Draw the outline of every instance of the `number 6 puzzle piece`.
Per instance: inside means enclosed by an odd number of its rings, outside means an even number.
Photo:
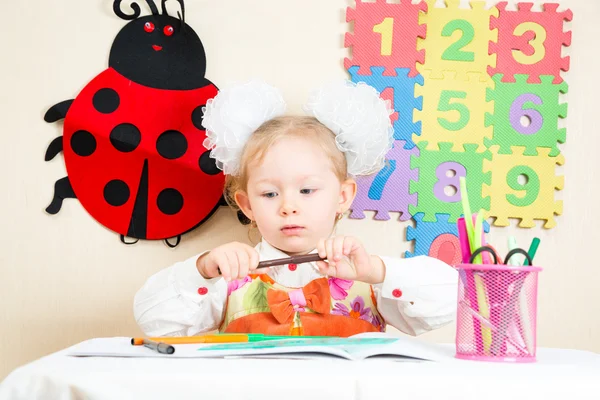
[[[404,141],[395,141],[393,147],[386,156],[386,165],[379,173],[357,178],[358,188],[357,195],[351,207],[350,218],[357,219],[365,218],[364,210],[376,211],[375,220],[390,220],[389,212],[400,212],[400,221],[407,221],[411,218],[408,208],[409,204],[416,204],[417,196],[409,193],[409,183],[411,179],[417,180],[418,176],[417,171],[410,168],[410,159],[412,155],[418,155],[418,148],[404,149]]]
[[[529,228],[535,227],[534,219],[546,220],[544,228],[553,228],[556,224],[554,215],[561,215],[563,210],[563,202],[555,200],[555,190],[562,190],[564,186],[564,176],[555,176],[555,166],[564,164],[564,158],[561,154],[554,158],[549,156],[550,148],[539,148],[537,156],[524,156],[525,147],[512,147],[512,154],[498,154],[498,146],[491,146],[492,160],[484,160],[484,171],[493,171],[491,184],[483,186],[483,195],[492,198],[488,215],[492,217],[496,217],[495,226],[509,226],[509,218],[515,218],[522,219],[518,227]],[[525,183],[518,182],[520,177],[525,179]]]
[[[436,214],[436,221],[432,222],[423,221],[424,213],[418,213],[413,216],[415,223],[415,228],[409,226],[406,230],[406,241],[415,241],[414,248],[414,252],[405,252],[405,258],[410,258],[422,255],[430,256],[441,260],[452,266],[462,262],[461,249],[458,237],[458,231],[456,223],[449,222],[449,214]],[[489,232],[490,227],[488,223],[484,221],[484,231]]]
[[[562,57],[562,46],[571,46],[571,31],[563,32],[564,21],[571,21],[573,16],[571,9],[557,13],[558,4],[543,4],[543,12],[531,12],[533,3],[517,3],[518,11],[505,10],[508,2],[504,1],[497,4],[499,14],[497,18],[492,17],[490,25],[492,29],[497,28],[499,33],[497,43],[490,43],[490,54],[497,53],[497,62],[495,67],[491,66],[488,70],[491,76],[497,73],[504,73],[503,82],[514,82],[514,75],[519,74],[529,75],[528,83],[538,83],[541,75],[554,75],[554,83],[560,84],[563,80],[560,73],[569,69],[570,57]]]
[[[360,67],[360,74],[365,75],[369,73],[369,67],[376,66],[385,67],[384,76],[394,76],[396,68],[408,68],[412,71],[409,76],[415,76],[419,73],[416,68],[416,63],[423,63],[425,58],[425,50],[417,50],[417,37],[424,38],[426,34],[426,25],[419,25],[419,14],[427,11],[427,5],[424,1],[412,5],[410,0],[403,0],[399,3],[389,3],[385,0],[377,0],[373,2],[365,2],[361,0],[356,0],[356,9],[347,7],[346,22],[354,21],[354,33],[345,33],[345,47],[352,47],[352,59],[346,58],[343,65],[347,71],[353,66]]]
[[[496,56],[489,53],[489,44],[497,40],[498,33],[496,29],[490,29],[490,17],[499,15],[497,8],[485,9],[485,1],[476,1],[470,2],[470,8],[459,8],[460,0],[446,0],[447,8],[439,8],[435,7],[436,0],[428,0],[428,12],[421,15],[420,22],[427,25],[427,38],[418,41],[418,48],[425,48],[427,52],[424,65],[418,67],[422,74],[433,79],[444,79],[443,73],[449,71],[456,71],[456,79],[463,80],[468,80],[468,73],[478,73],[481,81],[488,81],[487,68],[496,65]]]
[[[552,83],[554,77],[549,75],[540,77],[541,83],[527,83],[527,75],[515,75],[515,82],[502,82],[503,74],[497,74],[492,78],[496,82],[495,89],[488,89],[487,100],[494,100],[494,114],[486,114],[486,126],[493,125],[493,138],[484,140],[487,146],[499,145],[499,154],[510,154],[512,146],[521,146],[525,147],[524,155],[537,155],[540,147],[551,149],[548,156],[556,156],[561,152],[557,144],[566,142],[566,128],[558,128],[559,119],[567,117],[567,103],[559,103],[559,93],[567,93],[568,89],[566,82],[557,85]],[[523,125],[522,120],[523,116],[527,117],[529,125]]]

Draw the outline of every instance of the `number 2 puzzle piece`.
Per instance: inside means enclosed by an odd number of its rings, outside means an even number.
[[[528,76],[516,74],[514,83],[509,83],[502,82],[503,74],[497,74],[492,78],[496,82],[495,89],[488,90],[487,100],[494,100],[494,114],[486,114],[486,126],[493,125],[493,136],[492,140],[486,139],[486,146],[499,145],[499,154],[510,154],[512,146],[521,146],[525,147],[524,155],[538,155],[538,148],[550,148],[549,156],[555,157],[560,153],[557,143],[564,143],[566,139],[566,128],[558,128],[559,119],[567,116],[567,103],[559,103],[559,94],[568,92],[568,85],[564,82],[557,85],[552,83],[554,76],[540,76],[540,83],[527,83]],[[528,121],[527,125],[523,125],[523,120]]]
[[[490,27],[499,31],[497,43],[490,43],[490,53],[497,53],[497,60],[496,67],[491,66],[488,70],[491,76],[497,73],[504,73],[503,82],[513,82],[515,74],[524,74],[529,75],[529,83],[539,83],[539,77],[543,75],[552,75],[555,83],[562,83],[561,71],[569,70],[570,57],[562,57],[562,46],[571,46],[571,31],[563,32],[564,21],[571,21],[573,16],[571,9],[557,13],[558,4],[547,3],[543,5],[543,12],[531,12],[533,3],[517,3],[518,11],[505,10],[508,2],[504,1],[496,4],[500,15],[496,18],[492,17]]]
[[[484,139],[491,139],[493,135],[493,127],[486,127],[484,117],[486,112],[493,113],[493,102],[486,102],[486,89],[493,88],[493,81],[481,82],[476,74],[468,74],[469,81],[454,80],[451,73],[445,72],[443,81],[426,78],[423,87],[415,87],[416,94],[423,97],[423,111],[415,111],[415,119],[420,121],[422,125],[422,132],[419,138],[414,138],[415,142],[424,141],[428,142],[427,150],[438,150],[441,142],[453,142],[452,151],[458,152],[463,151],[465,143],[478,145],[477,152],[485,152]]]
[[[422,142],[417,145],[420,150],[420,157],[411,156],[411,168],[419,168],[419,174],[418,181],[410,181],[410,194],[417,193],[417,206],[409,205],[409,212],[414,215],[419,212],[424,212],[424,221],[433,222],[436,214],[449,214],[449,222],[455,222],[462,213],[461,195],[459,177],[466,177],[467,187],[470,203],[473,210],[485,209],[490,210],[490,198],[482,196],[482,185],[491,183],[491,172],[483,172],[483,163],[485,159],[491,159],[491,153],[487,150],[481,153],[476,153],[477,145],[465,144],[463,152],[452,152],[452,143],[439,143],[439,151],[427,151],[427,142]],[[452,194],[447,194],[446,189],[451,189]]]
[[[421,122],[413,122],[413,116],[414,110],[421,110],[423,105],[423,101],[422,97],[415,98],[415,85],[423,85],[423,78],[420,74],[414,77],[408,77],[410,70],[407,68],[396,68],[396,76],[384,76],[384,67],[370,67],[371,75],[361,75],[359,67],[353,66],[348,69],[351,76],[351,80],[356,83],[363,82],[373,87],[382,94],[387,89],[393,90],[393,108],[398,114],[398,118],[394,123],[394,140],[403,140],[405,143],[405,148],[410,149],[414,147],[412,137],[421,133]]]
[[[488,215],[497,218],[493,225],[500,226],[509,226],[509,218],[517,218],[521,219],[519,226],[525,228],[535,227],[534,219],[546,220],[544,228],[553,228],[556,224],[554,215],[561,215],[563,210],[563,202],[555,200],[555,190],[562,190],[564,185],[564,176],[556,176],[555,171],[556,165],[564,165],[564,157],[560,155],[553,157],[549,156],[550,149],[546,148],[538,149],[539,156],[524,156],[525,147],[513,147],[511,155],[498,154],[498,146],[494,146],[489,149],[493,153],[492,160],[484,160],[484,170],[493,171],[491,184],[483,188],[484,196],[491,196],[491,205]],[[521,183],[519,179],[526,182]]]
[[[456,265],[462,262],[461,250],[458,235],[457,225],[448,221],[450,215],[444,214],[436,214],[436,222],[428,222],[423,220],[424,213],[418,213],[412,217],[415,221],[415,228],[409,226],[406,230],[406,240],[409,241],[415,240],[414,252],[405,252],[405,258],[410,258],[422,255],[430,256],[441,260],[452,266]],[[488,223],[484,221],[484,231],[489,232],[490,227]]]
[[[376,66],[381,66],[385,68],[384,75],[393,76],[396,68],[407,68],[411,70],[410,77],[418,74],[416,63],[423,63],[425,58],[425,50],[417,50],[417,37],[424,38],[426,34],[426,25],[419,25],[419,13],[427,11],[427,5],[424,1],[412,5],[410,0],[402,0],[398,3],[389,3],[385,0],[377,0],[373,2],[365,2],[361,0],[356,0],[356,8],[347,7],[346,18],[347,22],[354,21],[354,33],[345,33],[345,47],[352,47],[352,59],[346,58],[343,63],[346,70],[353,66],[360,67],[360,73],[364,75],[369,73],[369,67]]]
[[[401,212],[399,221],[405,221],[411,218],[408,208],[408,204],[416,204],[416,195],[409,194],[409,183],[411,179],[417,180],[418,176],[417,171],[410,168],[410,159],[412,155],[418,155],[418,148],[404,149],[404,141],[395,141],[393,147],[386,156],[386,165],[379,173],[357,178],[358,188],[357,195],[351,207],[350,218],[357,219],[365,218],[364,210],[376,211],[375,220],[390,220],[389,212]]]
[[[456,79],[463,80],[468,80],[467,73],[477,73],[482,81],[488,80],[487,67],[496,65],[496,55],[489,53],[489,44],[497,40],[498,32],[495,28],[490,30],[490,17],[499,15],[497,8],[485,9],[485,1],[472,1],[469,8],[459,8],[460,0],[446,0],[447,8],[435,8],[436,0],[428,0],[428,13],[421,15],[420,22],[427,25],[427,38],[418,41],[418,47],[427,49],[425,63],[418,67],[422,74],[433,79],[442,79],[444,71],[456,71]]]

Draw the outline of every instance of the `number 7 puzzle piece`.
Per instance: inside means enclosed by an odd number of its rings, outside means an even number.
[[[524,155],[525,148],[518,146],[512,148],[512,154],[498,154],[499,146],[495,145],[490,148],[492,155],[492,160],[484,160],[484,171],[493,171],[491,185],[483,185],[483,196],[490,196],[491,200],[488,216],[495,217],[494,226],[509,226],[509,218],[515,218],[522,219],[518,227],[529,228],[535,227],[534,219],[546,220],[544,228],[553,228],[556,224],[554,215],[561,215],[563,210],[563,202],[555,199],[555,190],[562,190],[564,186],[564,176],[556,176],[555,172],[556,166],[564,164],[564,157],[560,155],[553,157],[549,156],[550,148],[538,148],[538,156],[528,156]]]
[[[398,3],[389,3],[385,0],[377,0],[373,2],[365,2],[361,0],[356,0],[356,9],[347,7],[346,18],[347,22],[354,21],[354,33],[345,33],[345,47],[352,47],[352,59],[346,58],[343,63],[346,70],[353,66],[360,67],[359,73],[363,75],[370,73],[369,68],[373,66],[381,66],[385,68],[384,76],[394,76],[396,68],[408,68],[412,71],[409,76],[413,77],[418,74],[415,64],[424,62],[425,56],[425,50],[417,50],[417,37],[424,38],[426,34],[426,26],[419,23],[419,14],[427,11],[427,5],[424,1],[412,5],[410,0],[402,0]]]
[[[418,148],[404,149],[404,141],[395,141],[393,147],[386,156],[386,165],[379,173],[357,178],[358,190],[357,195],[351,207],[350,218],[357,219],[365,218],[364,210],[376,211],[375,220],[390,220],[389,212],[400,212],[399,221],[405,221],[410,219],[409,204],[416,204],[417,196],[409,193],[409,183],[411,179],[418,180],[418,172],[410,168],[410,160],[413,155],[418,156]]]
[[[564,21],[571,21],[573,16],[571,9],[557,13],[558,4],[548,3],[543,5],[543,12],[537,12],[531,11],[533,3],[517,3],[518,11],[505,10],[508,2],[504,1],[497,4],[499,14],[498,18],[492,17],[490,25],[492,29],[497,28],[499,33],[497,43],[490,43],[490,53],[497,54],[496,67],[490,66],[488,70],[491,76],[497,73],[504,73],[503,82],[514,82],[514,75],[519,74],[529,75],[529,83],[538,83],[541,75],[554,75],[554,83],[560,84],[563,80],[559,73],[569,70],[570,57],[562,57],[562,46],[571,46],[571,31],[563,32]]]

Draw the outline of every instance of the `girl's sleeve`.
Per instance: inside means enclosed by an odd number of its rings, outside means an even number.
[[[386,322],[403,332],[415,336],[439,328],[453,321],[456,315],[458,282],[458,273],[456,269],[437,259],[425,256],[418,256],[413,258],[403,259],[388,257],[380,257],[386,266],[386,275],[383,283],[373,286],[378,302],[378,309]]]
[[[134,299],[134,316],[141,330],[149,337],[170,336],[190,336],[218,329],[222,320],[227,294],[227,285],[225,280],[221,278],[205,279],[200,275],[196,267],[196,261],[204,253],[175,264],[151,276],[137,293]]]

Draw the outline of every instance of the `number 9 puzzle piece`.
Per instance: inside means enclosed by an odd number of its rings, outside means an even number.
[[[563,210],[563,202],[555,200],[555,190],[562,190],[564,186],[564,176],[556,176],[555,172],[556,166],[564,164],[564,157],[560,155],[553,157],[549,157],[550,149],[546,148],[538,148],[538,156],[524,156],[524,147],[517,146],[512,148],[512,154],[498,154],[499,146],[491,146],[492,160],[484,160],[484,171],[493,171],[491,184],[483,186],[483,195],[491,198],[490,209],[486,216],[496,217],[494,226],[509,226],[509,218],[515,218],[522,219],[518,227],[529,228],[535,227],[534,219],[546,220],[544,228],[553,228],[556,224],[554,215],[561,215]]]
[[[571,21],[573,16],[571,9],[557,13],[558,4],[548,3],[543,5],[543,12],[537,12],[531,11],[533,3],[517,3],[518,11],[505,10],[508,2],[504,1],[497,4],[500,16],[491,18],[490,28],[498,30],[498,43],[490,43],[490,54],[497,54],[496,67],[490,66],[488,69],[490,77],[499,72],[504,74],[503,82],[514,82],[514,75],[519,74],[529,75],[529,83],[538,83],[541,75],[554,75],[554,83],[560,83],[564,80],[560,75],[561,71],[568,71],[570,63],[570,57],[562,57],[562,46],[571,46],[571,31],[563,32],[564,21]]]

